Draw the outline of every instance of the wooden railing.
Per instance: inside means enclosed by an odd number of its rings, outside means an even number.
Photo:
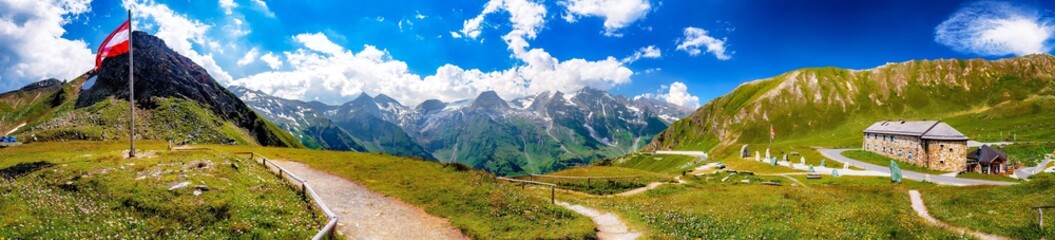
[[[336,231],[336,226],[338,218],[321,200],[313,188],[304,180],[296,176],[285,169],[264,157],[252,152],[240,152],[239,154],[250,154],[250,160],[255,161],[255,158],[259,156],[261,164],[270,171],[276,172],[277,175],[295,187],[299,185],[302,195],[306,198],[310,198],[312,203],[330,220],[326,224],[317,234],[312,237],[313,240],[318,240],[328,236],[329,239],[334,239]]]
[[[1044,231],[1043,230],[1043,210],[1049,208],[1055,208],[1055,205],[1044,205],[1040,206],[1036,206],[1030,207],[1037,210],[1038,211],[1038,215],[1039,221],[1038,223],[1040,230]]]
[[[530,174],[529,176],[533,181],[535,177],[540,178],[544,178],[567,179],[586,179],[588,187],[590,184],[592,179],[635,179],[641,176],[569,176],[547,175],[542,175]]]
[[[556,184],[541,182],[525,180],[515,179],[503,177],[495,177],[499,180],[503,180],[511,182],[526,184],[532,184],[545,186],[549,186],[551,189],[551,204],[555,204],[555,189],[557,186]]]

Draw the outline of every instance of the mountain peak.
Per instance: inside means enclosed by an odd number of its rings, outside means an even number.
[[[475,99],[471,105],[471,107],[475,108],[479,108],[500,109],[509,108],[508,104],[494,91],[484,91]]]
[[[247,130],[260,144],[274,146],[292,146],[282,134],[272,131],[263,119],[262,119],[234,94],[215,81],[206,70],[188,58],[179,54],[167,46],[163,40],[143,32],[135,31],[132,35],[134,54],[134,72],[135,89],[133,97],[140,108],[151,109],[158,106],[157,99],[175,98],[188,100],[212,110],[212,114]],[[123,54],[105,59],[96,73],[95,83],[88,89],[81,92],[76,100],[76,108],[82,108],[110,98],[125,99],[129,98],[129,59],[133,54]]]

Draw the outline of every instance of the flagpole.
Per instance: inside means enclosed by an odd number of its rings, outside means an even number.
[[[130,145],[129,158],[135,158],[135,108],[134,91],[133,70],[134,56],[133,33],[132,14],[129,8],[128,12],[129,30],[128,42],[129,40],[129,91],[130,113],[131,124],[130,125]]]

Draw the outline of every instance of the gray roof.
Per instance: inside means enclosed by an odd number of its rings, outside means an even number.
[[[1000,159],[1007,160],[1007,154],[998,150],[992,148],[988,145],[983,145],[978,149],[967,154],[967,158],[973,160],[973,162],[978,163],[985,165],[991,164],[993,160]]]
[[[883,121],[875,123],[863,131],[866,133],[872,133],[915,136],[922,139],[939,140],[969,140],[966,136],[961,133],[947,124],[939,121]]]

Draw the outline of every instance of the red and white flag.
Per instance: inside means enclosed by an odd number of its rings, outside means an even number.
[[[130,28],[130,21],[126,21],[110,34],[101,45],[97,52],[96,63],[96,70],[101,66],[102,62],[105,58],[117,56],[129,52],[129,39],[131,35]]]
[[[771,126],[770,132],[771,138],[772,139],[776,138],[775,137],[775,131],[773,127]]]

